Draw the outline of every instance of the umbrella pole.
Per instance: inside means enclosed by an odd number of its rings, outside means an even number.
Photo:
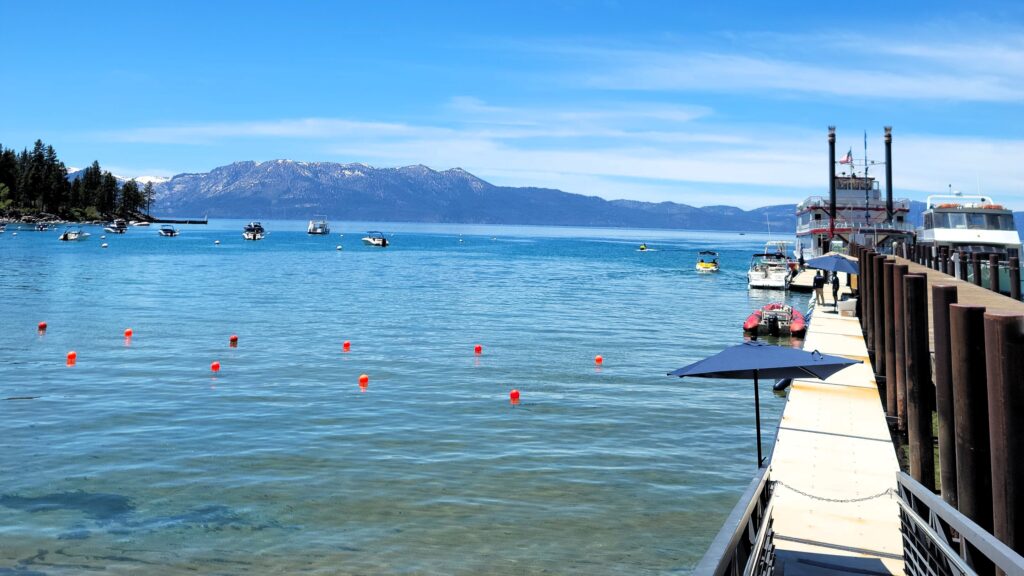
[[[757,444],[758,468],[762,467],[763,461],[762,453],[761,432],[760,418],[759,401],[758,371],[755,368],[754,373],[754,385],[755,407],[756,422]]]

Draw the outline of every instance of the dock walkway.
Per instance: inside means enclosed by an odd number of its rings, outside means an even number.
[[[894,494],[899,466],[857,317],[841,317],[831,311],[831,304],[817,307],[812,316],[804,348],[865,361],[841,371],[826,380],[806,379],[794,380],[780,424],[771,465],[772,479],[776,481],[774,520],[778,572],[787,576],[859,574],[904,574],[904,563],[898,504]],[[830,289],[825,297],[831,302]]]

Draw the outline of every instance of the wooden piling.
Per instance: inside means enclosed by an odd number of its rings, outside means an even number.
[[[932,414],[935,396],[931,378],[927,297],[927,278],[923,275],[908,274],[904,278],[906,339],[907,347],[907,421],[910,473],[915,480],[931,490],[935,490],[932,422]]]
[[[870,268],[869,264],[870,250],[862,250],[860,255],[859,266],[860,276],[858,279],[858,296],[861,313],[859,318],[865,338],[866,348],[871,348],[867,334],[869,330],[870,308]]]
[[[1020,261],[1018,257],[1011,257],[1009,260],[1009,271],[1010,283],[1009,292],[1011,297],[1015,300],[1021,300],[1021,286],[1020,265]]]
[[[959,251],[959,279],[963,281],[968,281],[968,263],[967,254],[963,251]]]
[[[978,286],[982,286],[981,273],[981,262],[977,254],[978,253],[971,253],[971,258],[973,278],[973,283]]]
[[[893,267],[893,295],[895,326],[895,339],[894,343],[895,353],[896,379],[896,405],[897,427],[900,431],[906,431],[906,348],[904,315],[905,303],[903,285],[903,278],[908,274],[909,266],[904,264]]]
[[[885,261],[883,265],[883,301],[885,365],[885,407],[887,416],[896,418],[896,387],[895,338],[895,321],[893,303],[893,269],[895,265],[895,261]]]
[[[1024,418],[1024,321],[1024,315],[988,312],[984,314],[985,345],[987,354],[988,401],[992,481],[993,534],[1009,547],[1020,553],[1024,553]]]
[[[952,257],[953,253],[948,247],[944,249],[945,253],[945,269],[944,271],[947,275],[955,277],[956,271],[956,262]]]
[[[873,336],[874,352],[873,367],[876,378],[884,378],[885,366],[884,321],[883,286],[884,255],[876,255],[873,262],[872,283],[872,294]]]
[[[989,272],[990,276],[989,280],[989,289],[996,293],[1000,293],[999,270],[999,257],[995,254],[991,254],[989,257]]]
[[[941,491],[943,499],[955,508],[957,503],[955,428],[955,418],[953,404],[953,393],[949,306],[957,302],[957,288],[952,285],[932,285],[932,317],[934,348],[934,382],[936,390],[936,408],[938,424],[939,456]]]
[[[992,482],[984,324],[985,307],[957,304],[950,305],[950,326],[954,416],[956,445],[958,509],[977,524],[988,531],[992,531]]]

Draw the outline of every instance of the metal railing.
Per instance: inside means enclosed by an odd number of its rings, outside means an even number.
[[[962,576],[995,574],[997,569],[1008,576],[1024,576],[1024,558],[1015,552],[904,472],[898,472],[898,481],[900,513],[904,546],[905,571],[908,576]]]
[[[768,576],[774,573],[775,553],[773,523],[772,519],[774,484],[770,479],[768,467],[761,469],[746,489],[702,559],[694,570],[694,574],[713,576]]]

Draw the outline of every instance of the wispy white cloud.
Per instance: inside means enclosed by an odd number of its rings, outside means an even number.
[[[1024,32],[1012,29],[962,38],[939,37],[921,38],[907,34],[884,36],[837,34],[761,34],[734,38],[732,43],[715,42],[708,46],[612,47],[597,45],[577,45],[543,44],[530,50],[546,50],[571,62],[569,78],[594,88],[622,91],[740,93],[758,90],[761,97],[807,94],[883,99],[905,99],[980,102],[1017,102],[1024,96]]]

